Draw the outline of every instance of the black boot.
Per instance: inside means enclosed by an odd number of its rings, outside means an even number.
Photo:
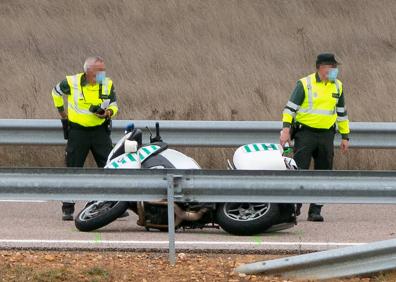
[[[73,220],[74,206],[76,204],[72,203],[62,203],[62,220],[65,221],[71,221]]]
[[[324,220],[324,218],[320,215],[322,206],[323,205],[311,204],[310,205],[308,213],[308,217],[307,219],[308,221],[319,222],[323,222]]]
[[[301,213],[301,209],[302,205],[303,204],[300,203],[296,204],[296,207],[295,212],[296,216],[299,216]]]

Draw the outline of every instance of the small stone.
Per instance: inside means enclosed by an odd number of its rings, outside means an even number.
[[[179,253],[178,255],[178,259],[182,260],[180,261],[185,261],[187,259],[187,255],[184,253]]]
[[[55,257],[51,255],[45,255],[45,257],[44,258],[48,261],[54,261],[55,259]]]

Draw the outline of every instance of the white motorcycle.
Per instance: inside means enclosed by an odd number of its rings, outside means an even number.
[[[295,205],[289,204],[249,203],[192,203],[176,202],[174,207],[175,213],[175,227],[187,229],[200,228],[218,228],[217,225],[233,235],[253,235],[268,231],[274,231],[289,228],[296,224]],[[162,169],[166,168],[187,169],[200,169],[199,165],[191,158],[180,152],[173,149],[169,149],[167,144],[162,141],[159,132],[159,126],[157,122],[155,137],[150,136],[150,144],[142,145],[142,133],[140,129],[136,129],[131,126],[126,130],[126,135],[118,142],[109,155],[106,168],[111,169]],[[129,209],[138,215],[137,225],[144,227],[148,230],[157,229],[164,231],[168,230],[167,201],[144,202],[100,201],[93,201],[86,204],[75,220],[75,225],[79,231],[91,231],[102,227],[117,219]],[[231,169],[292,169],[295,165],[294,160],[282,157],[282,149],[279,145],[271,144],[250,144],[238,148],[234,155],[233,164],[229,163]]]

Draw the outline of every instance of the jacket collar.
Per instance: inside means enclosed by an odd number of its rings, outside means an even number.
[[[317,83],[321,82],[321,80],[317,71],[315,74],[316,81]]]
[[[86,75],[84,72],[83,75],[81,77],[81,86],[86,86],[88,83],[86,76]]]

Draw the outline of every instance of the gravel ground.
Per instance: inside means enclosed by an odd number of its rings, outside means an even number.
[[[234,268],[241,264],[255,261],[272,259],[280,257],[275,255],[231,254],[203,254],[177,253],[178,259],[176,266],[169,266],[166,253],[101,252],[78,252],[28,251],[13,251],[5,250],[0,252],[0,281],[132,281],[221,281],[295,281],[286,278],[262,275],[247,275],[235,273]],[[332,280],[335,281],[396,281],[396,271],[369,276],[346,279]]]

